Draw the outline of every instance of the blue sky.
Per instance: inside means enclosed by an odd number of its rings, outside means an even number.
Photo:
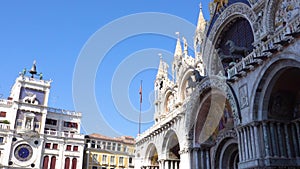
[[[25,67],[30,70],[33,60],[36,60],[38,72],[42,72],[45,79],[53,79],[49,102],[49,106],[53,107],[79,111],[83,113],[83,128],[87,135],[96,132],[111,136],[126,135],[136,136],[138,131],[139,92],[140,81],[143,80],[143,94],[142,115],[143,121],[142,132],[153,124],[149,118],[153,116],[152,101],[153,84],[159,61],[158,53],[163,53],[165,61],[171,63],[176,41],[175,31],[185,32],[185,25],[181,24],[177,28],[171,21],[175,18],[184,20],[195,25],[197,21],[200,1],[196,0],[175,1],[169,0],[160,1],[156,0],[98,1],[55,1],[4,1],[0,6],[0,55],[2,59],[0,63],[1,74],[0,91],[2,98],[8,97],[10,89],[19,73]],[[78,83],[74,78],[74,73],[76,69],[82,72],[82,76],[91,74],[76,67],[90,58],[84,56],[84,49],[91,46],[96,50],[110,43],[114,44],[97,63],[95,71],[90,73],[95,75],[93,81],[94,88],[74,88],[74,83]],[[90,108],[75,105],[74,97],[81,99],[79,95],[74,96],[74,90],[78,90],[83,93],[88,90],[93,91],[97,108]],[[147,24],[157,30],[129,36],[111,43],[114,35],[139,28]],[[204,17],[209,20],[208,7],[209,1],[202,1]],[[97,39],[97,43],[91,44],[93,37],[103,32],[105,27],[111,31],[106,32],[104,36]],[[154,18],[161,19],[165,16],[171,18],[169,22],[156,23]],[[127,21],[138,15],[140,22],[127,25]],[[192,35],[188,33],[181,33],[188,39],[188,43],[192,46]],[[160,30],[169,31],[168,33],[154,33]],[[104,123],[113,130],[107,130],[103,127]],[[119,23],[119,30],[112,26]],[[81,83],[85,83],[84,78],[79,77]],[[140,14],[151,15],[150,19]],[[152,15],[154,12],[158,17]],[[85,65],[87,69],[91,66]],[[95,120],[100,122],[95,124]]]

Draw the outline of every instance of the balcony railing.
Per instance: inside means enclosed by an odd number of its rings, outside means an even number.
[[[75,116],[80,116],[81,118],[82,114],[79,112],[72,111],[61,109],[48,107],[47,109],[49,113],[50,112],[59,114],[63,114]]]
[[[0,129],[3,130],[9,130],[10,128],[10,124],[8,124],[0,123]]]
[[[46,135],[61,137],[76,138],[84,138],[84,136],[80,134],[67,132],[62,132],[49,130],[45,130],[44,133]]]
[[[10,101],[12,100],[0,99],[0,105],[12,106],[12,103],[14,102]]]

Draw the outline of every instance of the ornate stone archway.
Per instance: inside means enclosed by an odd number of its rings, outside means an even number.
[[[163,161],[164,165],[162,165],[166,168],[177,169],[179,168],[180,160],[180,153],[179,155],[180,148],[179,141],[176,132],[173,130],[169,130],[164,137],[163,143],[162,146],[162,153],[164,157],[165,155],[164,163]]]
[[[220,134],[216,140],[216,145],[213,150],[213,165],[215,165],[211,168],[220,169],[238,169],[239,157],[239,151],[238,146],[237,133],[233,130],[229,130],[225,132],[221,134]]]
[[[241,120],[239,105],[235,94],[229,84],[227,84],[225,79],[221,76],[211,76],[204,79],[199,83],[197,85],[195,89],[190,98],[190,100],[187,104],[185,108],[186,108],[186,127],[187,133],[190,133],[191,130],[194,131],[194,129],[200,108],[201,102],[205,96],[209,91],[218,91],[218,93],[222,93],[225,97],[229,104],[231,108],[233,117],[234,119],[234,125],[237,126],[240,124]]]

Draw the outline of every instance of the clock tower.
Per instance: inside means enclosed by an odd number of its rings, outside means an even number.
[[[41,161],[40,155],[42,151],[44,140],[44,126],[46,119],[48,103],[50,88],[51,81],[43,80],[42,74],[40,72],[38,78],[36,78],[37,74],[36,67],[36,63],[34,62],[32,67],[29,72],[32,76],[26,76],[26,68],[16,80],[12,88],[11,94],[9,98],[14,103],[14,107],[15,119],[12,123],[14,130],[13,134],[9,160],[8,165],[15,168],[39,168]]]

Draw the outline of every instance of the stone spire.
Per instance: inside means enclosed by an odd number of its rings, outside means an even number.
[[[175,50],[174,55],[175,56],[182,56],[182,49],[180,39],[179,32],[176,32],[177,37],[178,36]]]
[[[195,32],[194,40],[194,44],[195,58],[197,58],[198,61],[200,59],[198,58],[201,52],[201,48],[203,41],[204,37],[204,33],[206,25],[206,22],[203,15],[202,9],[202,5],[200,2],[199,9],[200,7],[199,13],[197,26]]]
[[[163,54],[159,53],[160,59],[159,67],[157,75],[157,78],[167,78],[168,72],[168,64],[163,61],[162,55]]]
[[[202,31],[202,33],[205,29],[206,22],[203,15],[202,9],[202,5],[200,2],[199,7],[200,9],[198,19],[197,25],[196,32]]]

